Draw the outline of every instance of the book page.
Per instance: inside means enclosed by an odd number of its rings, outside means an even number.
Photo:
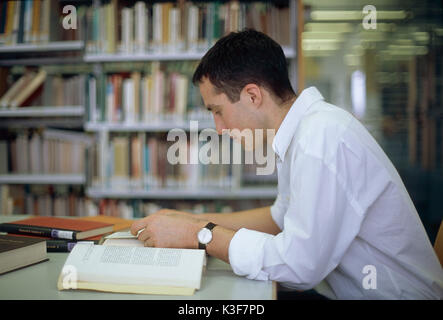
[[[144,243],[136,238],[135,239],[125,238],[112,238],[110,239],[106,239],[103,243],[104,246],[129,246],[140,247],[144,247]]]
[[[95,282],[131,285],[140,285],[163,286],[200,288],[201,279],[205,254],[205,250],[138,247],[106,246],[86,244],[77,244],[69,255],[62,270],[62,277],[70,272],[78,282]]]
[[[136,235],[132,235],[130,231],[118,231],[120,232],[115,232],[109,235],[105,236],[105,239],[137,239],[137,237]]]

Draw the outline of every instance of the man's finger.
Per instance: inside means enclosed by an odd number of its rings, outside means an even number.
[[[139,233],[138,234],[138,240],[143,241],[144,241],[150,237],[150,236],[149,232],[145,229],[141,229]]]
[[[130,230],[132,235],[137,235],[138,232],[142,229],[146,227],[147,223],[147,218],[146,218],[135,221],[131,226],[131,228]]]
[[[153,240],[151,239],[153,238],[149,238],[144,241],[144,246],[147,247],[155,247],[155,244]]]

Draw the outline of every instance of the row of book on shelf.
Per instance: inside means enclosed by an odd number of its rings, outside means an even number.
[[[223,164],[221,160],[217,162],[214,157],[206,163],[201,161],[192,164],[190,160],[191,153],[204,151],[200,148],[205,145],[215,150],[215,141],[202,142],[192,139],[186,140],[170,141],[163,135],[147,135],[143,133],[124,134],[120,133],[112,134],[102,133],[99,137],[97,143],[91,152],[94,158],[93,168],[90,179],[92,186],[110,188],[116,190],[171,188],[222,188],[226,189],[240,187],[241,183],[242,165],[231,161],[227,164]],[[177,150],[169,148],[174,144],[179,144]],[[233,144],[229,144],[229,148],[233,149]],[[234,153],[229,151],[232,159]],[[217,158],[222,159],[220,154]]]
[[[86,166],[86,149],[93,144],[93,138],[87,134],[71,130],[47,129],[25,130],[14,132],[7,132],[4,137],[0,140],[0,174],[85,174]]]
[[[86,51],[90,53],[119,53],[130,54],[134,53],[157,52],[205,51],[215,43],[220,37],[230,32],[250,28],[265,32],[282,45],[289,45],[289,6],[278,7],[269,2],[242,3],[237,1],[221,2],[217,1],[199,2],[186,1],[149,3],[138,1],[132,6],[125,6],[117,0],[112,0],[108,3],[104,3],[100,6],[91,6],[86,11],[87,39]]]
[[[265,32],[282,45],[289,45],[289,5],[277,6],[269,2],[241,2],[237,1],[221,2],[217,1],[199,2],[186,1],[149,3],[140,0],[128,7],[123,1],[113,0],[97,5],[73,4],[76,14],[68,20],[67,14],[73,14],[72,7],[63,10],[67,4],[54,0],[36,0],[14,1],[10,0],[0,3],[0,45],[13,45],[25,43],[41,44],[49,41],[86,40],[86,50],[90,53],[141,53],[150,51],[175,52],[184,50],[199,51],[208,49],[222,36],[230,32],[250,28]],[[63,26],[68,22],[69,27]]]
[[[119,199],[92,199],[85,196],[82,186],[47,185],[6,185],[0,185],[0,215],[16,215],[55,216],[86,217],[100,215],[127,219],[142,218],[155,213],[162,208],[166,208],[195,213],[216,212],[228,212],[244,210],[256,207],[263,207],[271,204],[273,200],[269,199],[230,200],[226,199],[214,200],[182,200],[178,199],[174,200]]]
[[[174,71],[171,67],[162,68],[158,62],[152,62],[151,72],[113,72],[96,75],[84,73],[76,75],[68,75],[48,74],[45,69],[34,70],[28,69],[15,81],[9,84],[7,89],[0,97],[0,108],[13,108],[31,106],[86,106],[86,119],[91,123],[99,122],[112,123],[155,123],[161,121],[179,122],[188,119],[211,121],[212,116],[204,107],[198,88],[191,83],[189,72],[193,67],[174,64],[178,70],[186,68],[185,72]]]
[[[38,44],[45,43],[49,41],[60,41],[79,40],[84,38],[80,35],[84,33],[84,24],[79,24],[72,29],[63,28],[62,23],[63,15],[59,0],[24,0],[20,1],[10,0],[0,1],[0,45],[33,44]],[[86,6],[78,6],[77,13],[79,19],[85,16]]]
[[[193,139],[180,140],[168,139],[167,134],[133,133],[115,133],[101,132],[95,140],[91,135],[71,130],[51,129],[43,129],[8,131],[0,141],[0,174],[69,174],[88,175],[85,179],[94,187],[102,187],[123,190],[138,189],[207,187],[224,189],[240,187],[245,180],[253,180],[258,166],[255,162],[250,164],[245,163],[245,158],[241,164],[234,161],[234,141],[228,140],[229,145],[219,150],[220,141],[197,141]],[[229,161],[223,161],[221,152],[228,152],[229,148]],[[276,169],[272,175],[261,180],[268,181],[276,178]],[[198,161],[194,163],[190,158],[194,154],[198,156]]]
[[[29,106],[85,106],[85,91],[86,75],[84,74],[65,76],[53,74],[49,74],[42,68],[37,70],[32,68],[27,68],[19,78],[10,84],[7,80],[7,72],[5,72],[5,84],[6,90],[0,97],[0,108],[15,108]]]
[[[178,121],[190,118],[198,120],[210,120],[212,116],[204,107],[198,88],[191,83],[189,74],[168,70],[163,70],[158,62],[153,62],[150,73],[142,73],[138,71],[103,74],[96,76],[89,76],[87,87],[87,114],[89,122],[124,123],[154,123],[160,121]]]

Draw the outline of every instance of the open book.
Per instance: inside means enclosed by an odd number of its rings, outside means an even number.
[[[196,249],[185,249],[157,248],[130,246],[117,246],[86,244],[77,244],[69,255],[60,274],[57,286],[59,290],[80,289],[110,292],[148,294],[185,295],[191,295],[200,287],[205,257],[205,251]]]

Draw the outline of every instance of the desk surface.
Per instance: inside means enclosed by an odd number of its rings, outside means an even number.
[[[23,300],[28,299],[56,300],[61,299],[73,300],[128,299],[134,300],[143,299],[152,299],[157,300],[161,299],[214,300],[218,299],[223,300],[267,300],[276,298],[276,284],[270,281],[261,281],[249,280],[234,274],[229,264],[217,259],[210,257],[202,279],[200,290],[196,291],[194,295],[190,296],[148,295],[106,293],[82,290],[58,291],[56,286],[58,277],[69,253],[48,253],[49,261],[44,262],[0,275],[0,299],[4,300],[9,299]],[[10,217],[0,216],[0,222],[6,222],[20,219],[20,216]]]

